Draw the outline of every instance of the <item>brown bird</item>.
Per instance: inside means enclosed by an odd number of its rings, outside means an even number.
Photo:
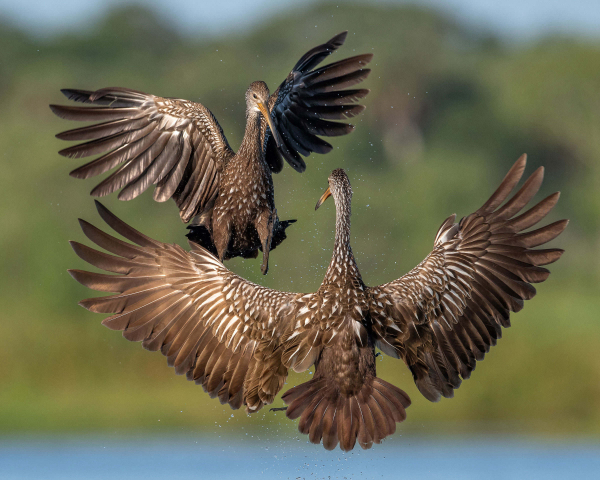
[[[526,160],[524,155],[512,167],[495,193],[481,208],[454,224],[455,214],[446,219],[436,234],[433,250],[416,268],[397,280],[372,288],[364,285],[350,246],[351,186],[345,171],[338,169],[330,175],[328,188],[317,204],[317,208],[332,194],[337,209],[334,253],[321,287],[316,293],[302,294],[276,291],[250,283],[225,268],[210,252],[192,243],[192,252],[151,239],[128,226],[98,204],[100,215],[115,230],[134,244],[118,240],[81,220],[82,228],[89,239],[117,256],[108,255],[72,241],[73,248],[80,257],[95,266],[118,275],[106,275],[75,270],[69,272],[79,282],[95,290],[117,292],[111,296],[87,299],[79,303],[92,312],[114,313],[102,323],[151,350],[161,350],[178,374],[183,374],[235,409],[244,405],[250,414],[271,403],[285,382],[290,368],[300,372],[315,364],[314,378],[287,391],[282,398],[289,405],[286,414],[290,419],[300,418],[299,428],[314,444],[322,441],[325,448],[351,450],[357,441],[365,450],[394,432],[411,401],[405,392],[376,376],[375,349],[405,361],[421,393],[432,402],[450,396],[501,336],[501,327],[509,327],[509,313],[519,311],[537,292],[531,284],[545,281],[550,272],[541,266],[559,260],[563,249],[532,249],[557,237],[567,225],[567,219],[521,234],[542,220],[558,201],[557,192],[517,216],[540,188],[544,169],[538,168],[516,193],[503,204],[523,174]]]
[[[354,117],[366,107],[352,103],[368,94],[368,89],[345,89],[364,80],[371,71],[363,67],[372,59],[372,54],[358,55],[318,68],[321,62],[344,43],[347,32],[342,32],[327,42],[312,49],[301,58],[272,96],[263,81],[252,82],[246,93],[246,130],[237,154],[231,149],[217,120],[205,106],[187,100],[164,98],[118,87],[90,91],[67,89],[61,91],[70,100],[91,104],[96,107],[49,106],[57,116],[71,120],[104,122],[58,134],[58,139],[90,141],[59,151],[62,156],[77,158],[108,152],[70,173],[77,178],[87,178],[104,173],[120,165],[118,169],[93,189],[91,195],[101,197],[120,189],[119,200],[134,199],[152,184],[156,185],[154,199],[160,202],[173,198],[179,207],[181,220],[186,223],[194,218],[191,237],[216,254],[221,261],[236,256],[257,257],[259,248],[263,251],[262,273],[267,273],[269,250],[285,239],[285,228],[293,221],[279,222],[275,207],[272,174],[282,171],[284,158],[299,173],[307,167],[302,157],[314,152],[323,154],[331,151],[332,146],[317,136],[335,136],[349,134],[354,126],[328,120]]]

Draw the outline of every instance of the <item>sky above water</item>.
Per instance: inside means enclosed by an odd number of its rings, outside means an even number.
[[[316,2],[312,0],[228,0],[216,1],[194,0],[148,0],[144,1],[118,0],[0,0],[0,16],[7,18],[15,24],[41,36],[50,35],[59,32],[83,29],[112,7],[127,4],[142,4],[153,8],[179,25],[186,33],[196,35],[217,35],[235,30],[250,28],[285,10],[299,8]],[[522,40],[555,33],[600,38],[600,0],[414,0],[410,2],[399,0],[370,0],[370,3],[410,3],[428,6],[448,12],[468,24],[491,30],[508,40]],[[341,0],[339,4],[341,8],[346,0]]]

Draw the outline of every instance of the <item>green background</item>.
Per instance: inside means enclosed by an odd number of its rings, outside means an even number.
[[[471,30],[429,9],[328,4],[274,18],[249,31],[216,39],[184,38],[151,11],[133,7],[116,10],[85,31],[39,40],[7,25],[0,26],[0,120],[1,193],[0,322],[0,432],[124,432],[154,430],[189,432],[254,431],[264,435],[295,431],[297,424],[265,409],[252,418],[210,399],[199,387],[173,374],[162,355],[147,352],[100,325],[102,316],[84,311],[76,302],[93,294],[72,280],[65,269],[86,267],[69,248],[67,240],[86,241],[77,224],[78,216],[102,226],[88,193],[99,180],[76,181],[67,174],[83,161],[63,158],[55,152],[69,145],[54,138],[56,133],[79,125],[53,117],[47,104],[65,102],[58,89],[124,86],[156,94],[203,102],[218,118],[234,150],[239,146],[244,128],[244,91],[253,80],[263,79],[274,90],[304,51],[348,28],[347,43],[332,59],[373,51],[372,74],[364,85],[373,91],[364,101],[368,109],[352,122],[358,127],[350,136],[332,139],[334,150],[326,156],[312,155],[302,176],[287,166],[274,180],[279,217],[298,219],[285,243],[272,253],[269,276],[260,276],[260,260],[228,261],[227,266],[252,281],[281,290],[309,292],[318,288],[332,255],[334,213],[333,202],[313,212],[332,168],[345,167],[354,186],[352,245],[365,282],[371,286],[398,278],[422,260],[431,249],[437,227],[449,214],[467,215],[483,203],[521,153],[529,153],[528,174],[544,164],[547,176],[537,200],[559,189],[563,196],[548,221],[571,218],[570,226],[552,245],[567,251],[521,313],[512,316],[512,326],[452,398],[433,405],[419,395],[404,364],[388,357],[378,357],[379,376],[405,389],[414,402],[400,431],[426,433],[500,432],[549,436],[600,435],[599,277],[600,149],[600,45],[559,36],[509,45],[480,30]],[[102,200],[115,213],[149,236],[186,246],[175,203],[155,204],[150,193],[125,204],[114,195]],[[291,373],[286,388],[310,377]]]

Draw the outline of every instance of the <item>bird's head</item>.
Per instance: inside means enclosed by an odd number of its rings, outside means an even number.
[[[261,81],[254,81],[249,87],[246,92],[247,115],[261,115],[265,118],[278,147],[281,143],[279,135],[273,124],[273,121],[268,108],[268,101],[270,94],[269,90],[265,82]]]
[[[315,211],[322,205],[329,196],[333,196],[337,205],[338,199],[347,198],[350,200],[352,196],[352,188],[348,177],[345,171],[342,168],[333,170],[328,179],[329,186],[319,200],[315,207]]]
[[[270,94],[269,90],[265,82],[261,81],[252,82],[246,92],[246,100],[247,108],[255,113],[259,112],[266,116],[265,111],[267,111],[267,104]]]

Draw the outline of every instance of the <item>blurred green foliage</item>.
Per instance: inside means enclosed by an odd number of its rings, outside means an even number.
[[[75,125],[52,116],[47,104],[64,101],[58,89],[124,86],[161,95],[199,100],[214,112],[234,148],[238,147],[244,128],[244,91],[252,80],[263,79],[274,90],[296,61],[308,49],[347,28],[350,32],[345,46],[333,59],[364,52],[374,52],[366,112],[355,120],[356,131],[347,137],[333,139],[333,153],[309,157],[307,173],[300,175],[288,167],[274,178],[279,216],[298,219],[286,242],[273,253],[268,277],[259,275],[259,261],[229,261],[228,267],[258,283],[283,290],[312,291],[319,286],[332,252],[334,204],[313,212],[331,169],[346,167],[353,185],[353,246],[365,281],[372,285],[389,281],[408,271],[430,251],[437,227],[450,214],[466,215],[481,205],[521,152],[529,153],[529,173],[541,164],[547,167],[547,180],[538,199],[560,188],[564,195],[549,219],[572,218],[569,228],[554,244],[568,250],[536,297],[513,320],[513,326],[451,400],[432,405],[419,395],[405,366],[397,360],[379,357],[380,376],[407,390],[414,401],[400,430],[427,433],[480,429],[539,434],[600,434],[599,278],[600,148],[600,46],[566,38],[547,38],[534,43],[506,45],[485,33],[471,31],[432,11],[410,7],[342,5],[324,5],[274,18],[252,31],[203,40],[184,37],[150,11],[134,7],[116,10],[87,31],[41,40],[4,25],[0,29],[0,127],[2,226],[0,230],[2,320],[0,324],[0,428],[3,432],[156,429],[215,432],[253,428],[260,424],[294,431],[296,424],[265,410],[251,418],[232,412],[168,369],[164,357],[146,352],[100,325],[101,316],[82,310],[76,302],[91,293],[70,278],[65,269],[85,267],[69,248],[67,239],[83,240],[76,217],[101,223],[87,193],[99,180],[77,181],[66,174],[83,162],[61,158],[56,152],[67,145],[52,136]],[[174,203],[155,204],[150,193],[124,204],[112,196],[103,200],[114,212],[149,236],[185,245],[184,231]],[[298,384],[306,375],[291,374],[287,384]]]

